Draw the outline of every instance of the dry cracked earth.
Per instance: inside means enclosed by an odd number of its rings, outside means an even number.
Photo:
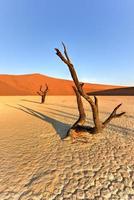
[[[67,130],[76,119],[78,115],[76,106],[75,97],[48,97],[45,105],[40,105],[38,97],[0,97],[0,110],[1,114],[0,125],[0,158],[1,162],[0,167],[0,200],[88,200],[134,200],[134,105],[133,107],[134,97],[99,97],[100,103],[100,115],[103,120],[117,103],[123,102],[122,110],[127,111],[126,115],[119,119],[113,120],[103,133],[95,135],[88,135],[88,143],[84,143],[80,140],[73,143],[70,139],[62,140]],[[85,103],[87,114],[87,123],[91,123],[91,112]]]

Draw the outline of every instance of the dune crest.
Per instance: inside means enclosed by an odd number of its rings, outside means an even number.
[[[45,75],[39,74],[35,73],[37,74],[16,75],[0,75],[0,95],[37,95],[37,91],[39,90],[40,85],[43,85],[45,88],[45,84],[47,83],[49,87],[49,95],[73,95],[74,93],[72,88],[73,82],[69,80],[54,78]],[[86,83],[84,86],[85,90],[90,93],[99,91],[112,90],[120,88],[124,88],[120,86],[105,85],[97,84]],[[134,94],[134,88],[132,88],[130,92]],[[125,94],[128,94],[130,90],[127,92],[125,89]],[[116,91],[116,94],[121,93],[120,92],[120,91],[117,93]]]

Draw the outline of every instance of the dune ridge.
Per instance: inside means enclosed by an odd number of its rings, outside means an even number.
[[[72,87],[73,83],[71,80],[67,80],[55,78],[40,74],[36,73],[35,74],[17,75],[0,75],[0,96],[17,95],[36,95],[38,90],[39,90],[40,85],[43,85],[45,88],[45,83],[47,83],[49,87],[49,95],[74,95]],[[93,92],[104,91],[103,94],[105,94],[105,90],[112,90],[121,88],[125,88],[125,95],[130,93],[131,91],[131,94],[134,94],[134,87],[130,90],[127,91],[127,87],[117,86],[108,85],[98,84],[85,83],[84,87],[87,92],[91,93]],[[120,93],[121,92],[116,90],[116,94]],[[124,92],[124,91],[120,90],[123,92]]]

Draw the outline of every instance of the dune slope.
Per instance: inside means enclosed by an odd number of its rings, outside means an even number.
[[[46,82],[47,83],[49,87],[49,95],[70,95],[74,94],[72,88],[73,83],[72,81],[54,78],[39,74],[31,74],[27,75],[0,75],[0,95],[36,95],[36,93],[39,89],[41,84],[44,88],[45,86]],[[91,92],[112,90],[119,88],[123,88],[119,86],[104,85],[94,84],[90,84],[86,83],[84,86],[84,87],[87,92]],[[125,91],[127,92],[123,93],[126,95],[130,93],[130,91],[126,90]],[[116,94],[121,94],[121,93],[120,89]],[[134,94],[134,87],[131,92],[132,93]]]

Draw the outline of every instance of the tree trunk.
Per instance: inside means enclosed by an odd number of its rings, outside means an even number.
[[[40,87],[40,91],[38,92],[36,93],[41,96],[41,103],[42,105],[45,101],[46,96],[48,91],[48,85],[46,83],[46,88],[43,92],[42,88],[42,84]]]
[[[79,118],[78,119],[69,130],[67,134],[67,136],[71,134],[72,135],[79,134],[80,136],[82,135],[81,133],[85,131],[93,134],[102,132],[102,131],[110,121],[114,118],[120,117],[121,116],[125,114],[125,112],[120,113],[118,114],[116,113],[117,109],[122,105],[120,103],[113,111],[107,119],[103,122],[100,121],[99,115],[98,100],[96,96],[94,96],[94,100],[84,91],[83,86],[84,84],[79,82],[79,80],[77,74],[73,65],[67,53],[66,47],[65,46],[62,42],[64,50],[64,55],[58,50],[60,49],[55,48],[57,56],[67,65],[73,80],[75,85],[73,88],[77,98],[77,102],[79,114]],[[88,126],[84,126],[85,120],[86,120],[86,116],[83,105],[81,97],[83,97],[89,104],[91,108],[92,112],[93,119],[94,125],[93,127]]]

